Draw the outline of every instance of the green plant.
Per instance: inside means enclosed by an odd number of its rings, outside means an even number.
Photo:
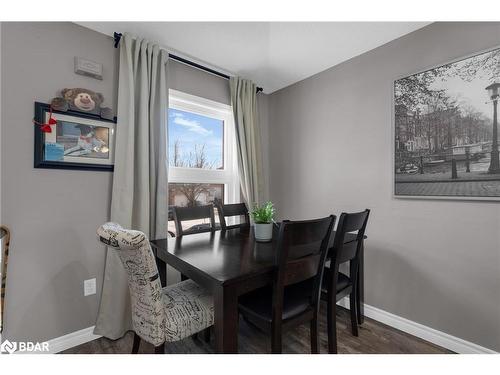
[[[275,210],[272,202],[266,202],[266,203],[259,207],[256,203],[253,210],[251,213],[253,219],[256,224],[268,224],[273,222]]]

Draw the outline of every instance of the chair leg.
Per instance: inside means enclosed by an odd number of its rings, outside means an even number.
[[[363,323],[364,319],[362,312],[361,295],[361,286],[364,278],[363,273],[362,267],[358,264],[358,268],[355,288],[356,286],[356,308],[358,324],[360,325]]]
[[[316,316],[311,320],[310,324],[310,328],[311,348],[311,353],[314,354],[319,354],[319,347],[318,326],[318,322],[317,313]]]
[[[132,354],[136,354],[139,352],[140,342],[141,344],[141,339],[139,335],[136,335],[138,334],[134,332],[133,346],[132,350]]]
[[[166,287],[166,263],[162,260],[159,258],[155,258],[158,270],[160,281],[162,287]]]
[[[278,326],[274,327],[273,325],[272,330],[272,349],[272,353],[275,354],[281,354],[282,352],[282,333],[281,326]]]
[[[353,336],[358,336],[358,321],[357,317],[356,296],[356,289],[354,286],[352,291],[349,297],[350,303],[350,309],[351,327]]]
[[[329,292],[327,304],[327,319],[328,341],[328,348],[330,354],[337,354],[337,346],[336,323],[336,302],[335,295],[329,295],[334,293]]]
[[[211,335],[211,328],[209,327],[210,328],[206,328],[203,332],[204,340],[206,343],[210,343]]]
[[[164,354],[165,350],[165,343],[161,344],[160,346],[156,346],[155,349],[155,354]]]

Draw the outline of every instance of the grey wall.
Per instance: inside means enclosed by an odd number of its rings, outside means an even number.
[[[228,81],[225,79],[191,67],[185,64],[180,63],[170,59],[169,64],[168,79],[170,88],[201,97],[210,99],[225,104],[230,104],[230,93]]]
[[[108,219],[112,174],[107,172],[49,170],[33,168],[33,101],[47,102],[63,87],[85,87],[103,93],[108,105],[116,109],[118,52],[112,46],[111,38],[71,23],[3,23],[1,37],[2,54],[1,59],[1,124],[1,222],[12,230],[6,297],[6,319],[4,337],[13,340],[47,340],[94,325],[100,295],[83,297],[83,280],[96,276],[99,293],[102,283],[105,253],[95,240],[95,229]],[[225,103],[230,103],[228,81],[175,62],[171,62],[169,69],[170,86],[175,89]],[[101,81],[73,74],[73,56],[79,56],[103,63],[105,80]]]
[[[116,51],[110,45],[110,39],[87,29],[67,23],[4,23],[2,35],[2,131],[1,148],[2,174],[1,187],[2,222],[11,229],[12,234],[6,295],[5,328],[4,337],[15,340],[46,340],[93,325],[100,295],[83,297],[83,280],[94,277],[101,283],[104,260],[104,249],[95,243],[95,230],[108,216],[111,173],[38,169],[33,169],[33,115],[34,101],[48,102],[63,87],[86,87],[102,93],[108,105],[116,108],[116,88],[115,79]],[[104,80],[100,81],[73,74],[73,56],[82,56],[104,64]]]
[[[269,165],[270,165],[269,158],[270,147],[269,140],[269,131],[271,125],[270,120],[270,110],[269,105],[270,99],[269,95],[263,94],[262,92],[257,95],[258,118],[260,131],[262,160],[263,174],[262,176],[263,180],[263,197],[261,198],[262,202],[270,199],[269,180],[269,172],[270,174]]]
[[[270,96],[270,153],[271,197],[277,206],[281,218],[304,218],[372,208],[366,251],[366,303],[384,310],[494,350],[500,350],[500,203],[393,199],[392,194],[392,155],[391,114],[392,82],[397,77],[498,45],[500,40],[500,23],[438,23],[429,26],[275,93]]]

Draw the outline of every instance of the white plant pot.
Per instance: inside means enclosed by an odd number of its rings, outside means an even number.
[[[268,242],[272,240],[273,228],[273,223],[263,224],[259,224],[255,223],[254,232],[256,241],[261,242]]]

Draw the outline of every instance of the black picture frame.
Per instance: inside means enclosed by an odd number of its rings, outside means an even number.
[[[114,160],[109,164],[77,163],[73,162],[46,160],[45,155],[45,134],[39,125],[34,125],[34,168],[56,169],[79,170],[95,171],[114,172]],[[70,110],[66,111],[51,110],[53,114],[59,114],[76,118],[95,120],[97,121],[95,122],[116,124],[116,117],[112,120],[102,118],[98,115],[74,111]],[[35,102],[34,107],[34,118],[35,122],[42,124],[46,122],[46,114],[50,112],[50,105],[45,103]],[[110,147],[114,147],[114,144],[110,144]]]
[[[406,74],[395,79],[393,83],[392,120],[392,196],[397,199],[416,199],[486,201],[484,202],[500,201],[500,171],[498,159],[498,141],[494,143],[494,135],[498,125],[496,118],[496,104],[499,100],[498,90],[500,73],[500,46],[491,48],[420,70],[412,74]]]

